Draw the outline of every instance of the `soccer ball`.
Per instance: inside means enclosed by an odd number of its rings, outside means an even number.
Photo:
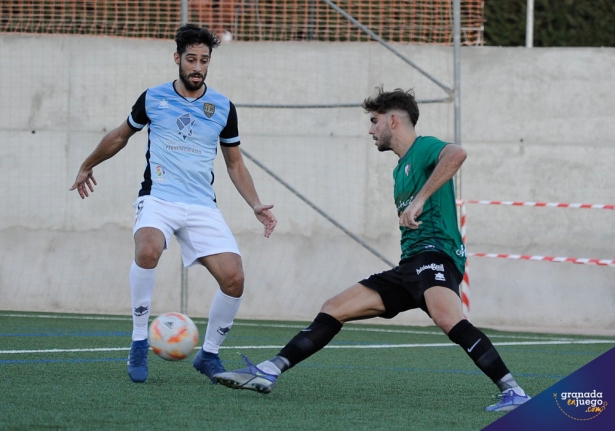
[[[149,327],[148,342],[154,353],[163,359],[170,361],[178,361],[187,358],[197,345],[199,341],[198,329],[192,320],[187,316],[183,314],[175,312],[168,312],[159,316],[153,321]]]

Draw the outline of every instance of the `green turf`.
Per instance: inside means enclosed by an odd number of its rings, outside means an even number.
[[[126,358],[130,341],[131,322],[129,318],[110,316],[46,315],[0,311],[0,379],[1,385],[0,430],[121,430],[126,429],[173,430],[479,430],[504,415],[485,412],[484,407],[492,402],[497,389],[475,366],[466,355],[435,328],[365,325],[347,325],[331,344],[332,348],[326,348],[283,375],[272,393],[267,395],[215,386],[192,368],[191,361],[167,362],[150,353],[150,376],[144,384],[133,384],[126,375]],[[553,340],[609,340],[604,337],[591,337],[509,333],[486,330],[494,343],[515,343],[496,347],[519,382],[530,395],[537,394],[613,347],[613,342],[594,344],[544,344]],[[239,352],[246,354],[255,362],[270,358],[305,324],[294,322],[259,322],[237,321],[220,354],[227,368],[243,367]],[[98,351],[40,352],[49,349],[67,350],[84,349],[102,349]],[[447,346],[393,347],[400,345],[443,344]],[[204,335],[206,321],[195,319],[200,331]],[[519,342],[536,342],[525,346]]]

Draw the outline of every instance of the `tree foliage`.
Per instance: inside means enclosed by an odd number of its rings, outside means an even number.
[[[555,47],[559,46],[576,47],[586,47],[615,46],[615,0],[535,0],[534,7],[534,32],[533,45],[537,47]],[[484,36],[486,45],[495,46],[525,46],[527,0],[486,0],[484,12],[485,24]]]

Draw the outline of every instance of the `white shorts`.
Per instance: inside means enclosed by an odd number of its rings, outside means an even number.
[[[158,229],[164,234],[166,242],[165,249],[169,246],[171,235],[175,235],[181,247],[182,258],[185,268],[197,263],[199,258],[220,253],[229,252],[240,255],[239,248],[233,235],[219,210],[197,205],[169,202],[150,196],[144,196],[138,198],[133,205],[135,209],[133,236],[139,228],[150,227]]]

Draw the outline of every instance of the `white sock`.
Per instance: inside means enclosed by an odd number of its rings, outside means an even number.
[[[503,378],[499,380],[496,384],[502,393],[506,393],[511,390],[516,394],[520,396],[526,396],[526,395],[522,388],[518,385],[513,376],[508,372]]]
[[[271,361],[267,360],[258,364],[257,367],[258,368],[265,373],[273,375],[278,376],[281,374],[281,370],[273,363]]]
[[[150,312],[152,296],[155,282],[155,269],[145,269],[141,268],[133,261],[131,266],[129,275],[131,290],[131,299],[133,324],[132,341],[148,339],[148,324]]]
[[[513,390],[515,393],[516,394],[520,396],[526,396],[526,394],[523,389],[519,386],[517,386],[509,389],[509,390]]]
[[[207,352],[218,353],[220,346],[225,339],[233,324],[234,319],[238,311],[242,297],[237,298],[231,297],[218,290],[211,305],[203,348]]]

